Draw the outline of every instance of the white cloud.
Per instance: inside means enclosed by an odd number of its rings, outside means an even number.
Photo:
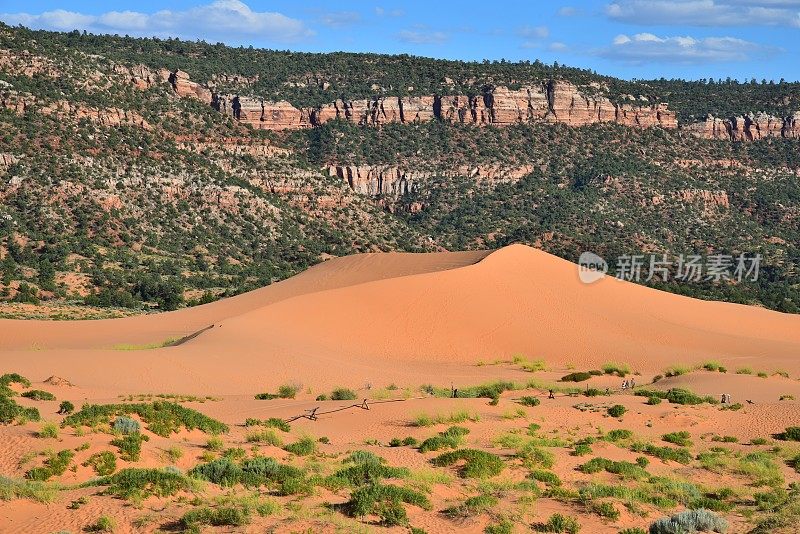
[[[557,52],[563,52],[568,50],[568,46],[564,43],[560,42],[552,42],[548,47],[550,51]]]
[[[557,13],[561,16],[567,17],[576,16],[581,12],[577,8],[570,6],[564,6],[559,9]]]
[[[276,12],[264,12],[254,11],[246,4],[238,0],[216,0],[212,3],[197,6],[181,11],[164,10],[149,14],[132,11],[117,12],[112,11],[96,16],[61,10],[48,11],[39,14],[19,13],[0,13],[0,20],[12,25],[21,24],[29,27],[64,31],[76,29],[85,30],[95,33],[123,33],[139,36],[170,36],[211,40],[237,40],[242,36],[260,38],[267,41],[284,42],[296,41],[312,36],[313,32],[301,21]]]
[[[390,17],[400,17],[404,15],[404,11],[400,9],[387,10],[382,7],[375,7],[374,11],[375,11],[376,16],[381,17],[387,16]]]
[[[731,37],[718,37],[696,38],[689,36],[660,37],[651,33],[641,33],[630,36],[620,34],[612,40],[612,45],[596,52],[600,56],[633,64],[652,63],[671,63],[698,64],[714,62],[745,61],[758,57],[768,56],[777,52],[777,49],[762,46],[752,42]]]
[[[636,24],[704,26],[785,26],[800,27],[800,0],[616,0],[606,5],[605,12],[607,16],[618,21]]]
[[[439,31],[432,31],[424,29],[409,29],[400,31],[397,35],[397,38],[401,41],[413,44],[440,44],[446,42],[449,38],[447,33]]]
[[[539,39],[543,39],[547,38],[550,34],[550,29],[546,26],[525,26],[520,28],[517,33],[522,37]]]
[[[341,11],[337,12],[327,12],[322,14],[319,18],[320,23],[326,26],[334,28],[339,28],[348,27],[356,24],[361,21],[361,16],[358,12],[350,11]]]

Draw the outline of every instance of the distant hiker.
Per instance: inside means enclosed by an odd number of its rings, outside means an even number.
[[[630,380],[630,385],[628,386],[632,389],[635,388],[635,380],[633,379]]]
[[[458,396],[458,389],[456,388],[455,387],[452,391],[452,398],[457,398]]]
[[[727,395],[723,393],[721,396],[721,404],[726,404],[727,399]]]
[[[554,399],[554,391],[555,390],[551,389],[549,391],[549,399]]]
[[[611,388],[607,387],[605,393],[607,396],[610,395],[610,389]]]
[[[628,389],[628,382],[627,380],[623,380],[621,388],[623,391],[627,389]]]

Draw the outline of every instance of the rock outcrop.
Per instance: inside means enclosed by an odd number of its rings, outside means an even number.
[[[179,70],[170,73],[168,80],[176,94],[182,97],[191,97],[207,103],[211,103],[212,94],[211,90],[204,86],[196,82],[191,81],[188,73]]]
[[[586,95],[577,87],[566,81],[552,81],[536,86],[528,86],[513,90],[505,86],[485,86],[479,95],[377,96],[369,99],[340,100],[312,108],[298,108],[285,101],[276,102],[243,95],[213,93],[207,87],[191,81],[187,73],[179,70],[168,74],[168,80],[177,95],[195,98],[208,103],[217,110],[258,129],[287,130],[319,126],[330,120],[341,119],[361,125],[378,126],[389,123],[406,123],[425,122],[434,119],[455,123],[502,126],[533,121],[546,121],[578,126],[606,122],[613,122],[633,127],[659,126],[665,128],[677,128],[676,115],[664,104],[649,105],[617,104],[603,96]],[[144,67],[126,73],[134,85],[141,88],[148,88],[157,77],[163,77],[163,73],[155,74]]]
[[[687,125],[682,128],[693,135],[707,139],[720,139],[732,141],[752,141],[765,138],[784,138],[795,139],[800,138],[800,111],[782,119],[765,113],[751,114],[727,118],[718,118],[709,114],[705,121]]]
[[[344,182],[354,191],[361,194],[376,197],[381,196],[395,198],[414,192],[419,183],[435,176],[466,176],[475,178],[480,181],[497,182],[505,182],[517,180],[530,173],[534,168],[530,165],[510,168],[494,165],[472,167],[464,166],[446,170],[427,171],[403,169],[396,166],[377,166],[364,165],[360,166],[327,166],[327,172],[329,176],[339,178]]]

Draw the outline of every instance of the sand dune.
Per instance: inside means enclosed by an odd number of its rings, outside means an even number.
[[[214,323],[293,297],[322,290],[343,287],[381,279],[433,272],[465,266],[480,261],[489,251],[467,251],[423,254],[401,253],[370,253],[332,259],[312,267],[296,276],[260,289],[204,305],[172,312],[121,319],[70,322],[60,321],[0,320],[0,349],[106,348],[119,344],[137,344],[156,343],[172,338],[185,336]]]
[[[575,265],[540,251],[520,245],[507,247],[484,258],[485,253],[449,253],[433,255],[367,255],[333,260],[285,282],[211,305],[155,316],[84,323],[37,323],[32,326],[19,321],[0,321],[7,368],[44,378],[54,373],[84,385],[131,390],[166,388],[172,391],[230,393],[260,389],[288,380],[309,380],[317,384],[356,383],[384,381],[439,382],[485,378],[487,372],[475,373],[475,363],[521,354],[546,360],[550,365],[589,367],[610,360],[625,362],[643,372],[657,372],[674,363],[695,363],[715,357],[729,364],[768,370],[800,371],[800,317],[752,307],[691,299],[608,278],[588,286],[579,281]],[[107,350],[116,342],[151,341],[184,334],[211,323],[216,327],[178,347],[127,352]],[[51,348],[31,353],[30,346]],[[96,370],[99,359],[103,360],[103,373]]]

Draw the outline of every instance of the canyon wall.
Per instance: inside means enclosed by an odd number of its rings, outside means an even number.
[[[555,81],[513,89],[503,86],[486,86],[479,95],[376,96],[368,99],[339,100],[316,107],[298,108],[286,101],[275,102],[255,97],[215,92],[207,86],[191,81],[187,73],[179,70],[172,72],[163,69],[155,71],[141,65],[132,67],[117,65],[113,71],[125,81],[143,90],[167,81],[177,95],[205,101],[215,109],[255,128],[280,131],[313,127],[334,119],[346,120],[359,125],[378,126],[388,123],[407,123],[424,122],[436,119],[452,123],[504,126],[521,122],[543,121],[563,123],[575,126],[611,122],[633,127],[659,126],[666,128],[677,128],[677,117],[665,104],[615,103],[603,96],[587,95],[569,82]],[[227,80],[231,76],[221,75],[212,80],[211,86],[216,88],[217,82]]]
[[[630,104],[616,104],[601,96],[587,96],[569,82],[555,81],[534,87],[525,87],[515,90],[502,86],[487,86],[481,94],[474,96],[460,95],[392,96],[355,100],[339,100],[314,108],[296,108],[286,101],[276,102],[235,95],[213,94],[211,104],[214,108],[258,129],[278,130],[297,129],[317,126],[334,119],[346,120],[359,125],[378,126],[389,123],[407,123],[424,122],[436,119],[453,123],[504,126],[521,122],[544,121],[566,123],[574,127],[603,122],[612,122],[633,127],[660,126],[666,128],[677,128],[677,117],[663,104],[641,106]]]
[[[800,139],[800,112],[796,112],[788,117],[782,118],[763,113],[751,114],[727,118],[718,118],[708,114],[706,121],[690,124],[683,127],[684,130],[696,136],[708,139],[720,139],[732,141],[752,141],[769,137],[778,137],[792,139]]]

